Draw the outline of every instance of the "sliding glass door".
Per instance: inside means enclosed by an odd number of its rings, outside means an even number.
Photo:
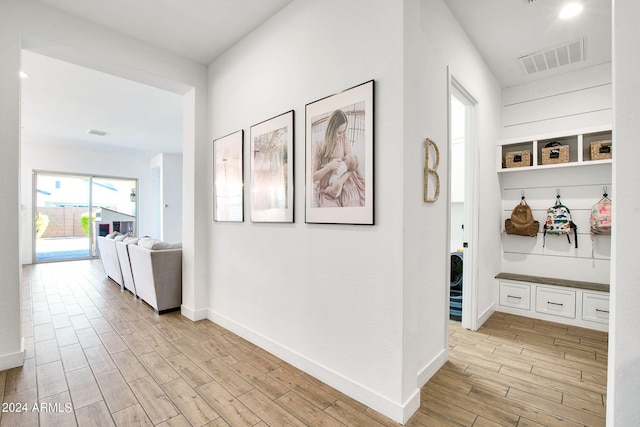
[[[46,262],[88,258],[97,256],[96,235],[104,235],[116,231],[133,235],[137,234],[137,181],[133,179],[102,177],[35,171],[34,176],[34,227],[33,234],[34,262]]]
[[[89,221],[85,222],[84,218],[88,219],[88,215],[90,203],[90,177],[86,176],[53,174],[36,172],[34,177],[35,193],[34,214],[35,222],[34,239],[35,262],[44,262],[71,259],[80,259],[90,257],[90,250]]]

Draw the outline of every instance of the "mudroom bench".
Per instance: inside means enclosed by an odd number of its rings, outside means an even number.
[[[608,331],[609,311],[609,284],[551,278],[502,272],[495,276],[497,280],[499,289],[499,298],[498,311],[603,331]]]

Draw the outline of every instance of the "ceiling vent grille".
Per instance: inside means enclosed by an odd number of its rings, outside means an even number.
[[[555,47],[523,56],[518,59],[526,74],[529,75],[544,71],[555,69],[583,61],[585,60],[584,49],[584,37],[582,39]]]
[[[91,129],[87,132],[90,134],[100,136],[105,136],[109,135],[109,132],[93,129]]]

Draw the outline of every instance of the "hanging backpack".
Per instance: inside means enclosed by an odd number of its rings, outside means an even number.
[[[605,189],[602,199],[592,206],[590,218],[590,231],[592,235],[598,235],[611,234],[611,200],[609,199]]]
[[[547,209],[547,215],[544,227],[543,242],[543,247],[545,244],[547,234],[554,235],[566,235],[569,242],[571,244],[570,235],[573,231],[575,244],[575,248],[578,248],[577,231],[577,227],[573,221],[569,208],[562,204],[560,200],[560,196],[558,193],[555,205]]]
[[[505,219],[505,230],[507,234],[519,235],[523,236],[536,237],[539,229],[539,221],[534,220],[532,212],[525,200],[523,195],[520,203],[514,207],[510,218]]]

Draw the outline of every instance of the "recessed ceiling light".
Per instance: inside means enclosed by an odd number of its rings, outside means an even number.
[[[19,77],[23,79],[26,79],[30,77],[26,72],[22,71],[19,72]]]
[[[568,19],[573,17],[577,15],[583,10],[583,6],[581,4],[577,3],[567,3],[561,10],[559,14],[559,18],[562,19]]]

